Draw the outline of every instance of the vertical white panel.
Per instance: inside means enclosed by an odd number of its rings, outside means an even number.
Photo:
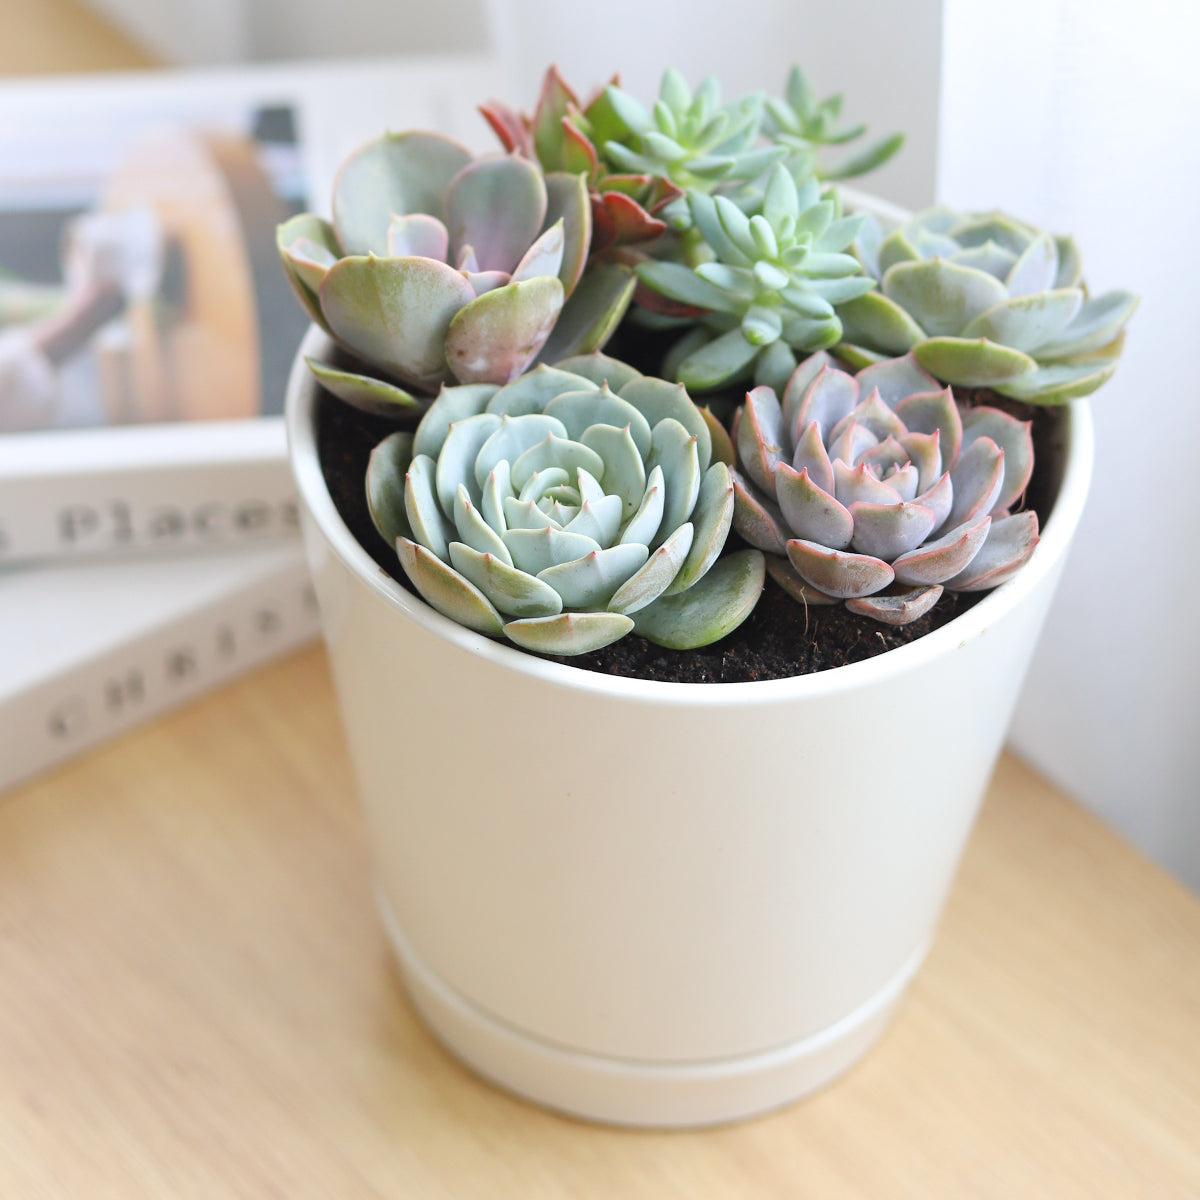
[[[1194,6],[1156,0],[947,0],[938,198],[965,208],[1002,207],[1047,227],[1076,234],[1093,291],[1123,285],[1143,294],[1118,374],[1094,399],[1099,457],[1091,502],[1014,724],[1015,748],[1192,884],[1200,886],[1200,626],[1188,609],[1200,591],[1200,536],[1196,500],[1200,413],[1196,370],[1196,278],[1200,265],[1200,135],[1199,14]]]

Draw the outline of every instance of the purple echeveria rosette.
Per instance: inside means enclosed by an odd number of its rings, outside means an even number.
[[[908,355],[874,364],[851,376],[823,352],[804,361],[791,376],[780,399],[770,387],[753,388],[736,415],[735,529],[751,544],[767,552],[771,576],[795,598],[817,605],[844,602],[851,611],[894,625],[908,624],[928,611],[945,591],[983,591],[1004,582],[1028,559],[1039,537],[1036,512],[1012,512],[1029,482],[1034,459],[1030,425],[994,407],[964,408]]]

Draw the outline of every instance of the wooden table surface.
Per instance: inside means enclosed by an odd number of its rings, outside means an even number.
[[[723,1130],[671,1134],[616,1132],[561,1119],[497,1092],[456,1065],[419,1025],[395,978],[369,896],[366,848],[323,652],[312,648],[0,799],[0,1196],[7,1200],[206,1197],[371,1198],[747,1198],[1149,1198],[1200,1197],[1200,902],[1012,757],[1003,757],[930,956],[882,1043],[840,1083],[780,1113]],[[0,0],[0,74],[144,65],[151,58],[72,0]]]
[[[558,1118],[490,1088],[451,1061],[419,1024],[396,981],[369,894],[366,847],[323,651],[312,647],[0,800],[0,1197],[472,1197],[605,1197],[702,1200],[729,1197],[1171,1198],[1200,1196],[1200,902],[1009,755],[1002,760],[931,954],[882,1043],[840,1083],[780,1113],[717,1131],[669,1134],[617,1132]]]

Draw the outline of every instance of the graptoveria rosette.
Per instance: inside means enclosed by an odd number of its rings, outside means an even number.
[[[598,353],[544,366],[506,386],[470,385],[444,388],[413,434],[396,432],[374,450],[368,470],[367,491],[372,518],[418,592],[435,609],[466,627],[539,652],[572,655],[598,649],[634,630],[658,643],[680,649],[706,645],[735,629],[754,607],[766,576],[762,554],[752,549],[717,560],[731,525],[734,502],[729,467],[713,459],[710,428],[683,388],[642,374]]]
[[[879,289],[839,304],[844,344],[836,353],[859,366],[881,356],[912,352],[920,365],[946,384],[965,387],[990,387],[1002,395],[1033,404],[1058,404],[1092,393],[1112,375],[1122,347],[1122,330],[1138,304],[1138,296],[1120,289],[1090,298],[1082,281],[1081,257],[1072,238],[1051,236],[1001,213],[967,214],[937,206],[917,214],[886,235],[873,215],[865,220],[854,247],[858,257]]]
[[[310,363],[322,384],[344,401],[369,411],[391,415],[420,411],[442,382],[505,384],[522,374],[556,331],[560,335],[557,356],[600,347],[623,313],[629,295],[590,296],[581,309],[570,304],[584,270],[591,236],[591,212],[586,182],[580,175],[563,172],[544,174],[537,165],[515,155],[475,158],[456,142],[437,134],[414,131],[383,136],[359,148],[341,166],[333,190],[331,223],[309,213],[293,217],[278,228],[277,244],[290,283],[308,313],[360,364],[347,371]]]
[[[740,473],[735,475],[735,529],[750,543],[768,552],[768,570],[786,591],[809,604],[845,603],[851,611],[894,625],[906,624],[927,612],[946,590],[985,591],[1005,581],[1029,558],[1039,537],[1036,512],[1009,512],[1027,487],[1034,463],[1030,425],[992,407],[959,408],[949,388],[943,389],[908,356],[868,366],[852,377],[823,352],[803,362],[792,375],[780,401],[770,387],[755,387],[735,417],[734,436]]]

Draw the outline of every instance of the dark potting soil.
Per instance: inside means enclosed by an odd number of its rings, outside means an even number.
[[[928,614],[906,626],[893,627],[850,613],[843,605],[806,607],[792,600],[768,577],[764,594],[749,618],[728,637],[708,647],[682,652],[664,649],[633,633],[596,652],[572,657],[543,656],[567,665],[613,675],[669,682],[722,683],[785,678],[824,670],[864,660],[910,642],[941,627],[972,607],[988,593],[945,593]],[[372,448],[397,427],[393,423],[362,413],[322,393],[317,410],[318,454],[331,497],[351,533],[385,573],[416,595],[395,554],[374,528],[365,499],[364,477]],[[1061,461],[1063,426],[1060,411],[1013,403],[986,391],[956,391],[960,404],[988,403],[1033,422],[1036,468],[1024,504],[1036,511],[1043,525],[1058,484],[1049,465]],[[731,547],[741,541],[731,534]]]

